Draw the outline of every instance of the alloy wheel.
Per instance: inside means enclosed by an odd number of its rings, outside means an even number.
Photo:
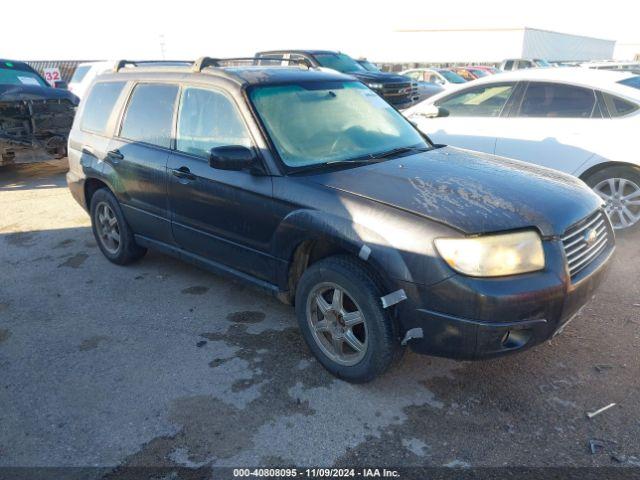
[[[600,182],[593,187],[593,190],[606,202],[605,209],[613,225],[614,229],[625,229],[633,226],[640,221],[640,187],[634,182],[628,179],[622,178],[610,178]]]
[[[95,219],[96,227],[99,239],[102,245],[107,252],[114,255],[117,253],[121,243],[120,231],[117,219],[110,205],[105,202],[100,202],[97,206]]]
[[[367,351],[369,338],[364,314],[353,298],[344,288],[332,283],[322,283],[312,290],[307,300],[306,315],[314,340],[326,356],[337,363],[347,366],[353,366],[363,359]]]

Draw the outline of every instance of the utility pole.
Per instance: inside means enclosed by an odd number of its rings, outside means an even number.
[[[160,34],[159,37],[159,42],[162,60],[166,60],[166,49],[165,36],[164,34]]]

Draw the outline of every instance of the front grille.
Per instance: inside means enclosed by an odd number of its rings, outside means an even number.
[[[605,213],[601,211],[598,211],[569,229],[562,238],[563,245],[570,275],[572,279],[599,257],[607,248],[613,240],[613,235],[610,223]]]
[[[411,83],[400,83],[384,84],[383,89],[383,96],[407,96],[411,94],[412,87]]]

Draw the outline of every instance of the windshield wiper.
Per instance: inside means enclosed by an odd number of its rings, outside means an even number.
[[[298,168],[294,171],[290,173],[294,174],[317,170],[328,167],[335,166],[354,166],[374,163],[378,163],[384,160],[406,153],[427,151],[431,149],[431,147],[420,147],[410,146],[408,147],[399,147],[383,152],[368,154],[358,157],[342,160],[335,160]]]
[[[415,152],[422,152],[430,150],[430,147],[399,147],[387,151],[375,154],[371,154],[370,158],[375,159],[380,159],[389,158],[406,153]]]
[[[378,163],[380,159],[370,157],[368,154],[366,157],[361,157],[345,160],[337,160],[326,162],[316,164],[297,168],[290,173],[294,174],[318,170],[328,167],[337,166],[341,166],[360,165],[372,163]]]

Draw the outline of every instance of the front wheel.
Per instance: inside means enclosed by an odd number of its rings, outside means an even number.
[[[304,338],[310,349],[324,367],[334,375],[347,381],[358,383],[370,381],[388,369],[394,359],[399,357],[403,350],[394,331],[392,320],[381,305],[379,288],[374,278],[358,260],[347,256],[334,256],[314,264],[305,271],[297,287],[295,304],[298,322]]]
[[[640,230],[640,169],[632,167],[610,167],[597,172],[587,177],[585,181],[605,202],[605,209],[613,226],[618,232],[622,231],[626,232]]]

